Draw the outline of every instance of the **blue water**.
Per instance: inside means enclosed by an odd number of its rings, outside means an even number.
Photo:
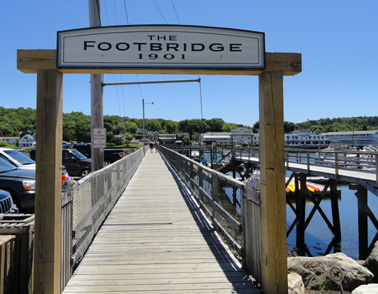
[[[338,200],[341,226],[341,251],[350,257],[357,260],[359,258],[358,254],[359,250],[358,237],[358,211],[357,198],[354,190],[350,190],[347,185],[338,185],[338,188],[341,192],[341,199]],[[305,242],[310,252],[314,256],[324,255],[329,245],[333,238],[333,235],[318,211],[316,212],[305,232]],[[378,216],[378,197],[369,192],[368,195],[368,204],[375,216]],[[320,205],[327,217],[332,222],[331,203],[329,199],[323,199]],[[368,226],[368,234],[369,246],[372,241],[377,231],[369,219]],[[295,227],[287,240],[288,245],[291,249],[295,247],[296,238]],[[294,221],[295,216],[291,208],[287,206],[287,227]],[[309,214],[313,206],[312,204],[306,203],[306,217]],[[334,252],[333,248],[330,253]]]
[[[349,189],[348,185],[338,185],[338,188],[341,192],[341,197],[338,201],[341,227],[341,252],[354,259],[359,259],[358,228],[358,209],[357,198],[355,195],[356,191]],[[305,232],[305,242],[312,256],[324,255],[334,236],[317,210],[313,217]],[[378,219],[378,197],[368,191],[368,206],[373,213]],[[331,200],[327,199],[322,199],[320,206],[332,224]],[[369,246],[377,232],[369,218],[368,223],[368,234]],[[296,229],[294,228],[287,240],[288,247],[293,249],[296,245]],[[287,229],[295,219],[295,215],[291,208],[287,204]],[[306,205],[306,217],[308,216],[314,205],[308,202]],[[206,160],[210,161],[210,154],[204,154]],[[287,172],[286,176],[290,176],[291,172]],[[334,254],[334,248],[329,252]]]

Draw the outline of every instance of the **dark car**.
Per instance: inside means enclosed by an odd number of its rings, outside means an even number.
[[[10,193],[14,203],[18,207],[20,212],[27,213],[34,213],[35,187],[35,171],[31,170],[21,170],[14,167],[14,166],[2,159],[0,159],[0,189],[7,191]]]
[[[78,150],[74,149],[63,148],[62,151],[62,163],[66,168],[67,171],[70,176],[77,177],[81,177],[81,178],[87,175],[91,172],[91,159],[88,158],[80,152]]]
[[[113,148],[114,149],[106,148],[102,151],[104,151],[104,159],[105,163],[112,163],[118,160],[123,158],[125,155],[123,149],[119,149]],[[63,148],[72,148],[77,150],[89,158],[91,158],[92,146],[91,148],[92,144],[90,143],[70,143],[72,144],[67,144],[63,145]]]
[[[11,213],[14,209],[14,207],[12,199],[10,193],[4,190],[0,190],[0,214],[4,214]]]
[[[75,149],[62,148],[62,163],[65,167],[66,172],[67,171],[68,175],[75,177],[81,177],[81,178],[85,176],[91,172],[91,159],[88,158],[80,152]],[[30,156],[34,161],[35,159],[35,150],[31,150],[30,155]]]

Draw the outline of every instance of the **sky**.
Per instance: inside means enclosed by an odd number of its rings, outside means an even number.
[[[261,1],[245,0],[190,0],[100,0],[102,26],[150,24],[175,24],[220,27],[265,32],[265,52],[293,52],[302,54],[302,72],[294,76],[284,76],[284,120],[296,123],[324,118],[378,115],[378,17],[378,0],[318,0],[314,1],[298,0],[265,0]],[[200,75],[201,83],[188,83],[116,86],[104,88],[104,115],[115,115],[141,119],[143,115],[142,97],[145,101],[145,117],[178,121],[186,119],[201,118],[201,99],[203,119],[221,118],[226,122],[252,126],[258,119],[258,76]],[[17,70],[16,49],[56,49],[57,31],[89,27],[88,0],[53,1],[49,0],[3,1],[0,16],[0,24],[2,28],[0,51],[1,66],[0,75],[0,106],[7,108],[36,108],[36,74],[25,74]],[[65,74],[63,80],[63,113],[80,112],[90,115],[90,87],[88,74]],[[117,75],[104,75],[104,82],[156,81],[180,79],[197,79],[196,75]]]

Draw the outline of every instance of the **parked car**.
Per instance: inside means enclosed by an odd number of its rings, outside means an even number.
[[[0,158],[0,189],[4,190],[10,193],[11,196],[14,203],[18,208],[20,212],[27,213],[34,213],[35,187],[35,170],[24,170],[16,168],[8,162]]]
[[[18,210],[13,203],[12,197],[11,196],[9,192],[4,190],[0,190],[0,214],[6,214],[14,212],[18,212]]]
[[[122,149],[118,149],[114,148],[113,149],[107,148],[105,149],[104,150],[104,162],[107,163],[112,163],[118,160],[123,158],[125,155],[124,151]],[[64,148],[76,149],[89,158],[91,158],[92,146],[91,148],[92,144],[90,143],[72,143],[70,144],[64,144],[63,147]]]
[[[0,148],[0,158],[8,162],[17,168],[17,169],[34,170],[36,169],[36,166],[35,161],[24,154],[14,149],[8,148]],[[63,175],[67,175],[66,167],[62,166],[62,173]]]
[[[78,150],[74,149],[63,148],[62,151],[62,162],[64,166],[65,166],[67,170],[69,175],[75,177],[79,177],[83,178],[91,172],[91,159],[88,158],[80,152]]]
[[[75,177],[81,177],[81,178],[85,176],[91,172],[91,159],[89,159],[84,155],[75,149],[69,149],[63,148],[62,151],[62,163],[65,167],[66,172],[67,171],[68,175]],[[35,159],[35,150],[31,150],[30,155],[30,156],[34,161]]]

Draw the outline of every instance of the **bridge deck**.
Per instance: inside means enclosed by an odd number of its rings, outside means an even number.
[[[185,193],[159,154],[149,152],[141,164],[126,190],[103,225],[78,268],[65,289],[64,293],[182,293],[259,293],[237,263],[229,254],[222,244],[189,195]]]

